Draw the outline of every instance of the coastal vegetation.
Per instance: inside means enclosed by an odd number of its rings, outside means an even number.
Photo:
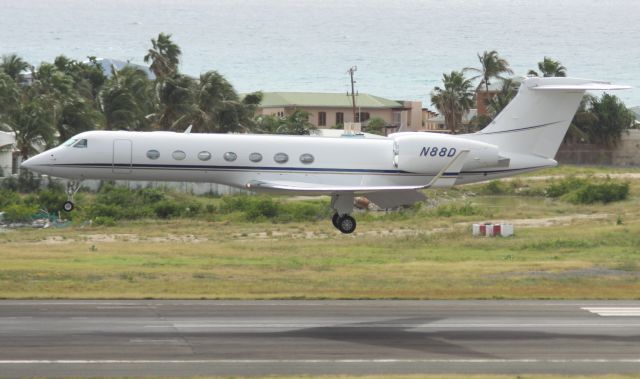
[[[151,40],[151,46],[143,60],[150,64],[150,73],[135,65],[128,65],[120,69],[111,66],[108,76],[94,56],[83,62],[72,60],[63,55],[56,57],[53,63],[44,62],[36,68],[16,55],[4,55],[0,63],[0,130],[14,132],[20,156],[25,159],[36,152],[36,147],[51,147],[82,131],[99,129],[140,131],[157,130],[182,131],[192,124],[193,132],[228,133],[249,132],[268,133],[309,134],[313,128],[302,111],[282,119],[256,119],[255,111],[262,98],[260,91],[241,96],[223,75],[213,70],[205,72],[195,79],[179,72],[181,49],[171,39],[170,35],[160,33],[158,37]]]
[[[509,103],[516,96],[520,82],[504,76],[514,74],[507,60],[501,57],[497,51],[491,50],[477,55],[480,68],[469,67],[443,75],[443,88],[436,86],[430,95],[431,102],[444,117],[446,126],[452,133],[477,131],[489,124]],[[616,96],[605,93],[599,98],[586,94],[572,122],[568,135],[568,140],[613,146],[619,141],[623,131],[634,127],[635,116]],[[566,77],[567,69],[557,60],[546,56],[538,64],[538,71],[529,70],[527,76]],[[478,103],[482,103],[487,109],[486,114],[479,114],[463,126],[462,118]],[[469,78],[465,76],[469,71],[476,74]],[[472,83],[478,79],[474,92]],[[489,87],[497,81],[500,85]]]

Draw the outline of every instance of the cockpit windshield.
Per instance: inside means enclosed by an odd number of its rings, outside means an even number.
[[[87,148],[88,144],[87,139],[80,139],[80,140],[76,142],[73,146],[75,148]]]
[[[63,143],[63,146],[67,147],[72,145],[77,141],[79,140],[75,138],[72,138]]]

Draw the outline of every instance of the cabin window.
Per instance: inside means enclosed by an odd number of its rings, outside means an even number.
[[[282,152],[275,154],[274,157],[275,162],[282,164],[286,163],[288,160],[289,159],[287,154],[285,153]]]
[[[237,154],[233,152],[227,152],[225,153],[224,153],[223,157],[226,161],[231,162],[235,161],[237,158]]]
[[[326,112],[319,112],[318,115],[318,126],[326,126]]]
[[[73,138],[68,140],[63,144],[63,146],[67,146],[67,147],[72,145],[78,140]]]
[[[198,153],[198,159],[202,161],[207,161],[211,159],[211,153],[207,151],[202,151]]]
[[[177,150],[172,153],[172,157],[176,160],[184,160],[186,157],[185,151]]]
[[[88,143],[87,140],[88,139],[82,139],[78,141],[72,146],[75,148],[87,148]]]
[[[314,156],[311,154],[305,153],[300,156],[300,161],[304,164],[310,164],[314,162]]]
[[[336,118],[335,125],[344,124],[344,113],[342,112],[336,112]]]
[[[148,152],[147,150],[146,156],[150,159],[154,160],[159,158],[160,156],[160,155],[159,151],[155,150],[149,150]]]
[[[250,161],[255,163],[259,162],[263,159],[262,154],[256,152],[249,154],[249,159]]]

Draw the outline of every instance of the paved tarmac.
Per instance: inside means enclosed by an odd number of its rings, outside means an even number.
[[[317,374],[500,373],[555,373],[568,374],[635,373],[640,372],[640,302],[586,301],[574,302],[526,301],[0,301],[0,376],[104,376]]]

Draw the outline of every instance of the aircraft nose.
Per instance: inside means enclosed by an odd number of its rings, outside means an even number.
[[[43,174],[48,174],[51,168],[51,161],[55,159],[52,153],[48,152],[44,152],[28,159],[22,162],[20,166],[23,168]]]

